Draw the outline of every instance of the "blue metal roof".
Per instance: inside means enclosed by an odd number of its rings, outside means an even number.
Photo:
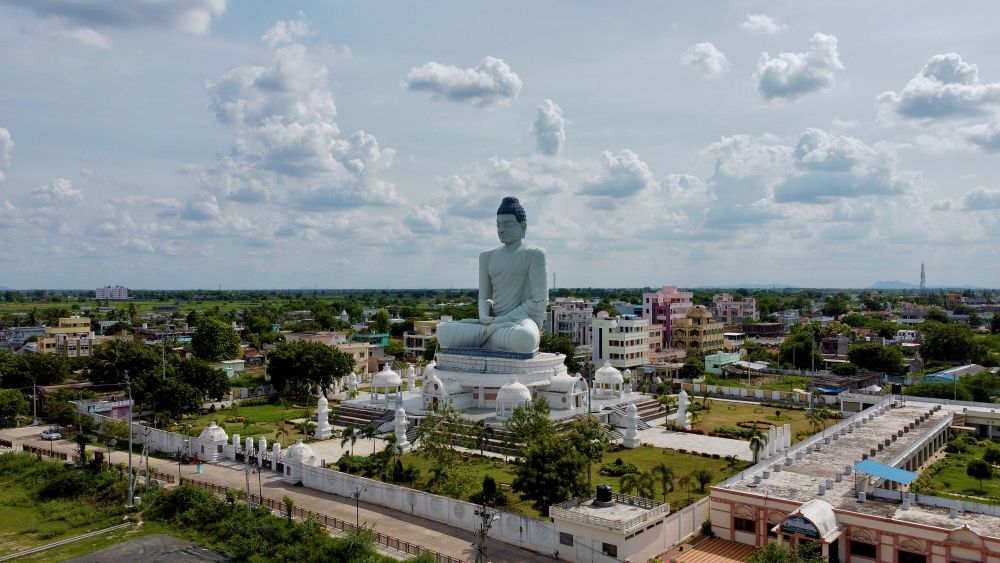
[[[917,473],[904,470],[876,462],[870,459],[856,463],[854,466],[855,470],[871,475],[898,483],[903,484],[909,484],[918,477]]]

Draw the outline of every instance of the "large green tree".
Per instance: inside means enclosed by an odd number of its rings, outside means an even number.
[[[849,298],[845,293],[840,292],[826,297],[822,310],[824,315],[838,317],[847,313],[850,312],[850,307]]]
[[[516,467],[511,489],[519,493],[522,500],[531,500],[534,506],[547,515],[549,506],[586,493],[588,489],[585,474],[589,460],[575,448],[570,441],[553,436],[546,436],[532,441],[526,452],[524,461]]]
[[[198,358],[208,361],[219,361],[237,358],[241,352],[240,337],[232,326],[218,319],[211,317],[203,317],[198,320],[192,340],[192,350]]]
[[[579,363],[575,357],[575,353],[576,347],[572,340],[569,336],[561,336],[550,333],[542,333],[539,348],[540,352],[556,353],[565,355],[564,363],[570,373],[577,373],[581,370]]]
[[[1000,313],[994,312],[991,319],[990,324],[990,332],[993,334],[1000,334]]]
[[[225,372],[210,365],[205,361],[194,358],[184,359],[179,357],[173,364],[173,374],[182,382],[198,390],[203,394],[214,400],[222,401],[231,389],[229,378]]]
[[[509,446],[517,448],[536,440],[548,438],[556,433],[555,425],[549,417],[551,408],[546,398],[543,396],[515,408],[504,424],[504,428],[508,435]]]
[[[334,381],[348,375],[354,368],[354,361],[350,354],[322,343],[298,341],[290,343],[279,343],[268,356],[268,371],[276,388],[294,388],[303,383],[319,386],[324,394]]]
[[[602,459],[604,451],[610,444],[610,434],[607,428],[598,420],[591,417],[587,417],[573,423],[568,437],[574,448],[587,458],[587,481],[589,490],[592,483],[591,467],[593,463],[599,463]]]
[[[779,356],[782,364],[789,364],[798,369],[810,369],[814,364],[822,367],[822,358],[819,354],[814,340],[813,331],[806,328],[794,332],[779,346]]]
[[[17,389],[0,389],[0,418],[6,418],[11,419],[19,415],[26,413],[28,408],[28,402],[23,393]]]
[[[93,383],[100,384],[110,384],[124,382],[124,375],[127,371],[133,380],[151,371],[160,371],[161,363],[161,354],[153,347],[138,341],[113,340],[101,344],[94,348],[90,358],[90,378]]]
[[[920,347],[921,355],[929,360],[947,360],[963,362],[977,360],[982,354],[982,350],[975,340],[972,329],[967,325],[960,323],[941,323],[929,321],[920,326],[924,339]]]
[[[900,372],[903,364],[903,356],[901,350],[894,346],[887,346],[877,343],[858,343],[850,346],[848,353],[848,360],[860,368],[892,375]]]

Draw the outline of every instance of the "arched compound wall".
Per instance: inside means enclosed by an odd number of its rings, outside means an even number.
[[[475,514],[477,505],[466,502],[319,467],[303,466],[302,471],[302,482],[305,487],[350,498],[360,487],[362,501],[417,515],[471,532],[478,529],[479,521]],[[500,511],[500,520],[494,524],[490,531],[491,538],[551,556],[557,548],[558,538],[553,523]]]

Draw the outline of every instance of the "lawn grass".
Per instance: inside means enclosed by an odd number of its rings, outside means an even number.
[[[281,439],[287,447],[297,439],[312,439],[312,434],[299,432],[293,424],[287,424],[283,421],[304,418],[315,418],[315,409],[299,405],[284,405],[278,404],[231,407],[195,417],[184,419],[178,431],[186,432],[186,425],[191,424],[190,434],[196,436],[214,420],[229,435],[236,433],[242,437],[251,436],[258,438],[263,435],[270,442],[278,440],[277,432],[283,429],[288,432],[288,436],[282,435]],[[243,416],[250,420],[249,425],[239,421],[226,422],[236,416]]]
[[[989,440],[984,440],[966,446],[967,450],[963,453],[948,453],[945,458],[937,461],[923,471],[914,486],[916,492],[937,496],[987,504],[1000,505],[1000,478],[996,472],[992,478],[984,479],[981,487],[979,480],[969,476],[966,473],[968,462],[974,459],[982,459],[987,447],[993,443]]]
[[[702,409],[697,411],[700,421],[692,425],[694,429],[703,431],[707,434],[713,431],[720,426],[736,426],[739,422],[762,421],[778,426],[790,423],[792,430],[792,443],[800,440],[799,435],[813,435],[805,410],[796,410],[778,407],[763,406],[758,404],[709,399],[710,409]],[[691,401],[700,407],[704,399],[696,397]],[[776,420],[775,411],[781,411],[781,418]],[[829,420],[826,425],[831,425],[837,421]]]
[[[690,491],[690,501],[693,502],[708,495],[710,485],[721,481],[748,467],[750,463],[739,460],[732,463],[726,460],[648,446],[642,446],[635,449],[623,449],[605,452],[601,462],[592,464],[592,485],[610,484],[616,492],[620,490],[621,477],[600,475],[601,464],[613,464],[618,457],[624,462],[635,465],[639,471],[647,472],[662,462],[672,469],[676,478],[690,474],[697,469],[707,469],[714,477],[704,491],[699,491],[696,481]],[[473,472],[475,486],[463,496],[463,500],[469,500],[469,496],[478,490],[484,476],[491,475],[502,489],[504,483],[513,483],[516,465],[511,462],[503,463],[501,458],[485,458],[478,455],[462,456],[458,462],[464,468]],[[411,464],[420,470],[420,476],[410,487],[420,490],[426,490],[434,463],[415,453],[408,453],[400,457],[404,464]],[[505,510],[537,518],[544,518],[529,500],[521,500],[516,492],[506,490],[509,503]],[[674,482],[673,491],[667,492],[666,501],[671,503],[672,510],[678,510],[688,504],[689,492]],[[664,500],[658,480],[656,500]]]

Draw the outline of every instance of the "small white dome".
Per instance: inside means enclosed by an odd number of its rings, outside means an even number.
[[[388,363],[384,369],[373,376],[372,387],[376,388],[395,387],[401,386],[402,380],[399,374],[391,369],[391,367]]]
[[[496,397],[496,401],[500,402],[518,404],[522,404],[532,401],[532,396],[530,390],[523,384],[514,379],[513,381],[503,386],[499,389]]]
[[[215,421],[212,421],[209,426],[202,430],[198,438],[203,441],[220,442],[228,442],[228,436],[223,428],[218,426]]]
[[[347,379],[349,384],[354,384],[355,386],[358,382],[358,376],[352,371],[349,375]]]
[[[285,462],[297,462],[304,463],[314,456],[314,450],[300,439],[285,450],[283,458]]]
[[[616,368],[610,365],[610,362],[606,361],[603,367],[602,367],[596,371],[594,379],[595,383],[605,384],[620,385],[624,383],[624,379],[622,373]]]
[[[575,386],[579,376],[574,376],[567,373],[563,373],[550,378],[548,391],[553,392],[565,393],[571,391]]]
[[[406,370],[406,374],[408,378],[415,377],[415,372],[416,372],[415,368],[412,363],[409,363],[407,368]]]
[[[631,378],[633,374],[633,373],[630,369],[626,368],[623,373],[623,377],[626,378]]]

